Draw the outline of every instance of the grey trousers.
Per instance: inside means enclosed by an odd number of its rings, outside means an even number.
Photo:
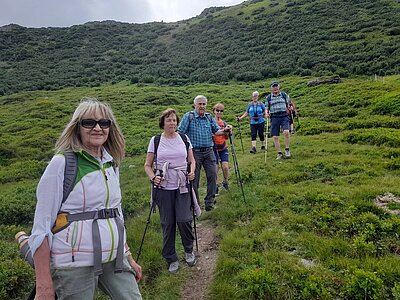
[[[93,271],[93,267],[83,267],[52,269],[53,285],[59,300],[92,300],[95,296],[95,291],[98,285],[112,300],[141,300],[142,297],[135,279],[135,272],[130,266],[126,256],[125,255],[123,262],[123,271],[118,273],[114,273],[114,267],[115,261],[102,264],[103,270],[103,275],[95,276]]]
[[[200,199],[198,191],[200,176],[201,167],[204,167],[205,172],[207,180],[207,193],[204,199],[205,201],[205,207],[214,205],[214,201],[216,190],[216,183],[217,177],[216,166],[216,160],[212,147],[210,149],[204,152],[193,151],[196,163],[195,176],[193,183],[193,187],[196,194],[198,200]]]
[[[153,198],[159,209],[161,225],[163,232],[163,242],[162,255],[169,264],[178,260],[175,246],[176,230],[176,225],[178,225],[182,243],[185,253],[191,253],[193,250],[193,246],[194,236],[192,230],[192,226],[193,214],[191,208],[192,207],[191,200],[188,193],[180,194],[179,190],[173,190],[153,189]]]

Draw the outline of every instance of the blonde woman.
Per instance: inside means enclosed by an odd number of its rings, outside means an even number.
[[[229,187],[228,183],[229,169],[229,156],[228,147],[226,142],[229,137],[228,132],[223,135],[218,135],[220,136],[215,135],[213,136],[214,140],[214,153],[216,158],[217,178],[217,195],[218,193],[220,181],[218,180],[219,164],[221,164],[222,171],[223,177],[222,185],[226,191]],[[214,104],[213,111],[216,122],[221,129],[224,129],[226,126],[226,122],[222,118],[224,111],[224,105],[220,103]]]
[[[56,143],[56,154],[50,162],[41,178],[37,188],[37,202],[32,233],[29,242],[35,264],[36,282],[36,299],[54,299],[54,293],[60,299],[94,299],[96,287],[99,285],[112,299],[142,299],[137,283],[142,277],[142,269],[133,259],[126,241],[126,235],[121,208],[121,194],[119,182],[119,167],[124,156],[125,146],[124,139],[109,105],[101,102],[94,98],[84,98],[75,111],[70,121]],[[64,170],[66,164],[64,155],[65,151],[72,151],[77,159],[77,176],[72,190],[64,202],[63,195]],[[55,229],[62,222],[66,223],[61,228]]]

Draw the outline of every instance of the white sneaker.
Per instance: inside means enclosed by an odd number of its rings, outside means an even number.
[[[195,265],[197,261],[195,256],[193,252],[189,253],[185,253],[185,259],[187,264],[191,267]]]
[[[179,267],[179,261],[175,261],[175,262],[170,263],[168,271],[172,273],[176,273],[178,271]]]
[[[282,159],[283,155],[282,152],[278,152],[276,159],[277,160],[278,160]]]
[[[291,156],[291,154],[289,148],[286,148],[285,151],[285,156],[286,158],[290,158]]]

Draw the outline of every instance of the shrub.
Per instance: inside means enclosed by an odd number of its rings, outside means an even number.
[[[374,273],[368,271],[360,270],[356,270],[348,282],[346,288],[346,294],[349,298],[354,299],[358,299],[362,300],[365,299],[378,300],[382,299],[383,285],[383,281]]]

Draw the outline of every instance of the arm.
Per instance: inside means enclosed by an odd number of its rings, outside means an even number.
[[[188,151],[188,162],[190,166],[190,172],[188,174],[188,178],[190,181],[194,180],[195,176],[195,167],[196,167],[195,163],[195,159],[193,154],[193,150],[190,148]]]
[[[177,129],[180,133],[187,134],[189,127],[189,113],[185,113]]]
[[[36,285],[36,299],[40,299],[47,300],[54,299],[55,293],[53,286],[53,283],[50,270],[50,249],[47,237],[45,238],[42,243],[37,249],[33,257],[35,265]]]
[[[250,114],[246,111],[242,116],[238,117],[237,118],[238,121],[240,121],[247,117],[247,116]]]
[[[146,160],[144,166],[145,171],[149,178],[151,182],[155,184],[156,185],[160,185],[163,178],[155,175],[152,167],[154,160],[154,153],[150,152],[148,152],[146,158]]]
[[[135,272],[135,278],[138,283],[142,278],[143,277],[142,270],[141,266],[138,264],[136,262],[133,258],[131,253],[127,244],[125,244],[126,249],[128,249],[124,252],[127,254],[127,258],[129,263],[131,267]]]

